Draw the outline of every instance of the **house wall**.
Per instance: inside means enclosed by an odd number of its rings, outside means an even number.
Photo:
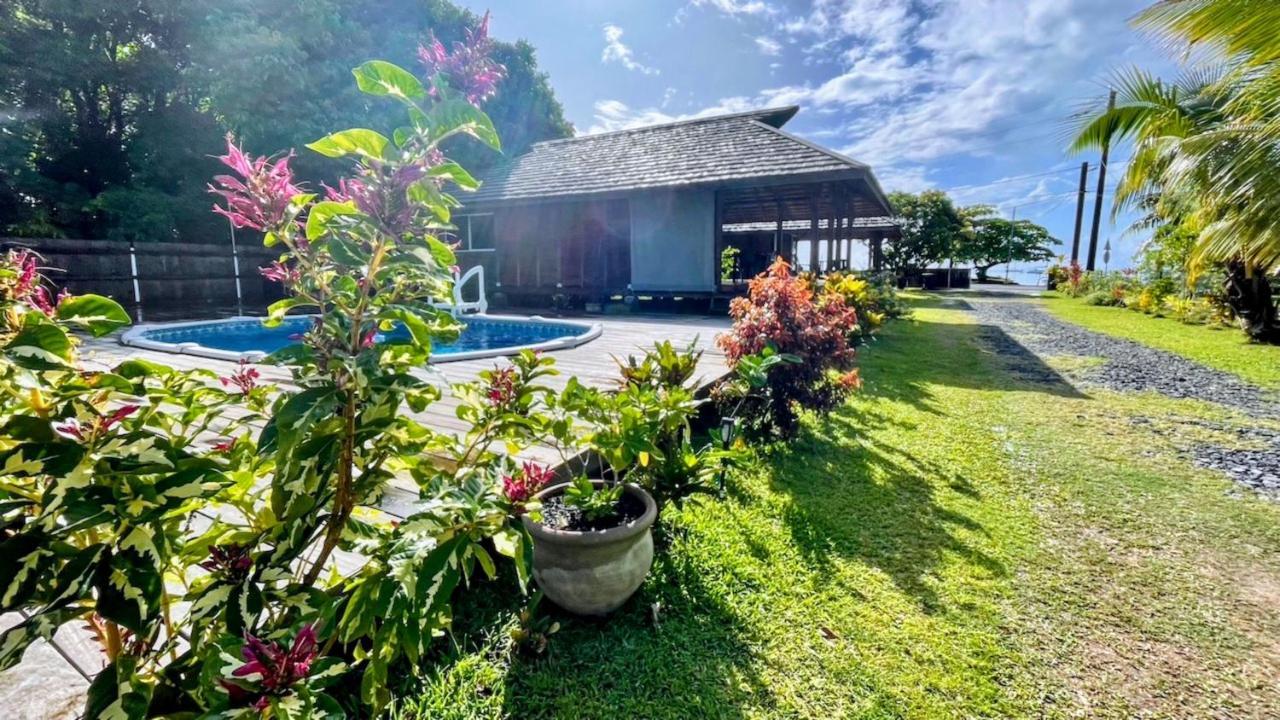
[[[714,231],[714,192],[710,190],[675,190],[643,193],[631,196],[631,284],[635,291],[711,291],[715,289]]]

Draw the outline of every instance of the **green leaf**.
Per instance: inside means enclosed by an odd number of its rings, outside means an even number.
[[[65,367],[71,358],[72,350],[71,340],[63,329],[50,321],[41,314],[32,312],[24,315],[22,327],[6,347],[6,351],[16,364],[30,369],[43,370]]]
[[[311,150],[331,158],[338,158],[352,153],[377,159],[383,158],[389,142],[387,138],[376,131],[360,128],[354,128],[331,134],[306,146]]]
[[[314,204],[309,211],[306,223],[306,237],[308,241],[313,241],[323,236],[327,230],[329,222],[336,216],[360,214],[353,202],[340,202],[327,200]]]
[[[429,177],[443,177],[453,181],[460,189],[471,191],[480,188],[480,182],[461,166],[455,162],[447,162],[433,167],[428,172]]]
[[[0,634],[0,671],[6,670],[17,664],[22,658],[27,647],[33,642],[40,639],[49,640],[59,627],[84,611],[80,609],[61,609],[56,611],[47,611],[36,614]]]
[[[450,136],[458,134],[467,134],[477,139],[496,151],[501,151],[501,142],[493,123],[485,113],[464,100],[458,99],[450,99],[436,104],[424,118],[431,135],[432,141],[438,143]]]
[[[289,310],[304,304],[304,301],[296,297],[287,297],[269,305],[267,309],[268,313],[267,318],[263,320],[264,327],[276,327],[280,325]]]
[[[426,98],[427,94],[421,82],[411,73],[392,63],[380,60],[366,61],[352,70],[359,89],[364,93],[376,96],[390,96],[410,100],[421,100]]]
[[[450,246],[433,236],[427,236],[426,240],[429,249],[433,258],[438,265],[443,268],[451,268],[457,264],[457,260],[456,255]]]
[[[56,314],[58,319],[85,329],[97,338],[132,323],[125,310],[113,300],[96,294],[87,294],[66,298],[57,305]]]
[[[410,333],[415,345],[424,348],[430,348],[434,334],[430,326],[417,310],[404,306],[394,306],[385,309],[382,314],[387,318],[400,321]]]
[[[123,653],[116,661],[110,664],[99,673],[89,687],[84,717],[91,720],[141,720],[147,717],[154,687],[137,674],[138,659]]]
[[[131,551],[114,554],[108,562],[99,566],[101,570],[95,582],[98,592],[96,608],[100,615],[139,634],[146,633],[149,625],[159,614],[162,591],[162,578],[159,570],[147,556]],[[133,533],[151,533],[142,527],[135,527]]]
[[[327,242],[327,247],[331,256],[336,263],[348,267],[362,267],[368,263],[369,256],[358,244],[348,238],[341,236],[334,236]]]

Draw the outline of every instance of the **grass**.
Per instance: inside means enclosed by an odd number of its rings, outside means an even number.
[[[1180,443],[1230,439],[1236,419],[1204,404],[1128,395],[1078,396],[1049,366],[1013,367],[991,338],[943,300],[918,301],[914,320],[896,323],[862,359],[867,385],[856,399],[824,421],[810,421],[798,443],[763,453],[731,480],[729,497],[670,513],[665,547],[641,593],[606,623],[551,613],[564,626],[540,657],[512,653],[504,632],[517,605],[510,592],[468,592],[442,654],[400,690],[399,718],[830,718],[1274,716],[1280,709],[1280,602],[1280,507],[1232,493],[1230,481],[1189,467],[1178,455]]]
[[[1238,329],[1185,324],[1171,318],[1151,316],[1121,308],[1088,305],[1081,299],[1052,296],[1044,305],[1053,314],[1062,319],[1090,329],[1175,353],[1208,366],[1232,373],[1246,380],[1267,388],[1280,389],[1280,346],[1254,344]]]

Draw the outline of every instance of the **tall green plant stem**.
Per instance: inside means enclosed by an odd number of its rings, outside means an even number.
[[[342,532],[354,509],[355,502],[354,487],[356,432],[356,416],[359,410],[358,386],[350,376],[350,370],[344,368],[336,379],[339,384],[344,384],[344,426],[337,472],[337,485],[331,513],[326,523],[324,540],[320,552],[302,580],[307,585],[314,585],[328,559],[340,540]],[[348,340],[348,352],[352,358],[361,351],[363,323],[370,299],[369,289],[375,284],[371,281],[365,284],[360,295],[360,301],[355,310]],[[370,260],[366,276],[371,279],[375,277],[386,254],[389,236],[385,233],[379,233],[379,242]]]

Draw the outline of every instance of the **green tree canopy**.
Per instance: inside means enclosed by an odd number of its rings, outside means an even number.
[[[945,191],[928,190],[917,194],[898,192],[890,193],[889,198],[896,211],[896,219],[900,225],[902,237],[887,244],[884,250],[884,259],[888,268],[900,273],[909,272],[948,259],[965,237],[968,226],[964,217]]]
[[[969,229],[960,239],[955,254],[957,259],[972,263],[977,271],[979,281],[985,280],[990,267],[1007,262],[1033,262],[1051,260],[1054,256],[1051,247],[1059,243],[1046,228],[1027,220],[1010,220],[995,215],[992,207],[983,205],[964,208],[961,213],[968,221]]]
[[[216,4],[186,0],[12,0],[0,7],[0,233],[129,239],[205,241],[225,237],[225,223],[210,214],[205,182],[218,169],[212,156],[225,150],[222,137],[229,130],[260,154],[305,145],[335,126],[385,127],[393,123],[385,105],[369,102],[351,85],[350,68],[371,57],[417,69],[416,48],[432,35],[449,45],[480,19],[446,0],[222,0]],[[568,136],[572,131],[530,44],[495,42],[494,57],[507,67],[507,76],[487,107],[510,157],[537,140]],[[503,154],[462,144],[450,150],[453,157],[474,168],[501,162]],[[332,179],[343,166],[303,150],[296,161],[305,174]]]

